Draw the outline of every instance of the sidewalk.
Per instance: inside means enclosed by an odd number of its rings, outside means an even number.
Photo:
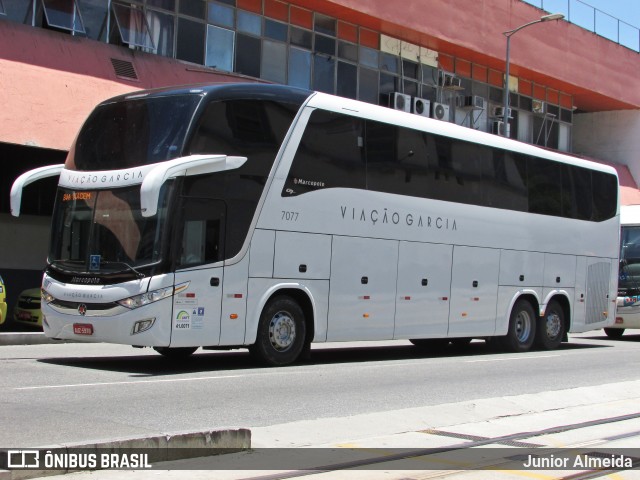
[[[46,477],[53,480],[172,479],[210,479],[233,480],[245,478],[292,478],[302,476],[325,480],[348,479],[422,479],[444,476],[469,480],[484,478],[530,478],[547,479],[574,474],[574,470],[549,471],[490,470],[499,460],[488,458],[495,454],[501,456],[508,447],[516,454],[543,447],[558,457],[570,447],[595,449],[605,446],[622,449],[640,458],[640,381],[626,382],[527,395],[494,398],[338,418],[311,420],[251,429],[252,452],[156,463],[153,470],[137,471],[99,470]],[[328,472],[303,472],[280,474],[285,471],[297,470],[293,458],[309,461],[305,468],[344,463],[356,464],[365,458],[393,457],[407,449],[437,449],[438,454],[370,466],[365,469]],[[467,451],[482,452],[488,470],[469,470],[468,458],[446,452],[476,445]],[[640,470],[628,470],[614,474],[616,479],[640,479]],[[543,430],[582,423],[579,428]],[[11,480],[19,478],[16,470]],[[616,419],[608,424],[606,419]]]

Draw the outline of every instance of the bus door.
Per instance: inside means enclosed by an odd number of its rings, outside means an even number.
[[[179,217],[178,240],[174,249],[176,261],[175,284],[178,290],[174,298],[172,317],[172,330],[170,347],[218,345],[220,340],[220,324],[224,269],[223,265],[226,225],[226,206],[223,201],[214,199],[193,197],[183,197]],[[181,286],[188,284],[186,289],[179,291]]]

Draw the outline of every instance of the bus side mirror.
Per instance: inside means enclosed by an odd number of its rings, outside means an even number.
[[[183,176],[187,176],[200,175],[239,168],[247,161],[247,157],[233,157],[222,155],[193,155],[179,158],[158,164],[145,177],[141,186],[141,209],[143,217],[149,217],[153,216],[157,213],[157,209],[160,190],[162,186],[168,179]]]
[[[11,214],[16,217],[19,217],[20,213],[22,194],[24,187],[38,180],[54,176],[59,176],[64,168],[64,164],[41,167],[28,171],[19,176],[13,183],[10,194],[10,206]]]

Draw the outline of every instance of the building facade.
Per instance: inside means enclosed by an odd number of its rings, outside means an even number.
[[[94,106],[108,97],[141,89],[183,84],[221,82],[270,82],[286,84],[410,110],[420,101],[421,114],[492,133],[500,133],[506,72],[504,32],[539,18],[546,13],[521,0],[406,0],[402,2],[371,0],[0,0],[0,155],[3,171],[0,182],[0,272],[7,284],[10,304],[22,288],[37,286],[46,255],[55,179],[26,189],[23,204],[24,213],[18,220],[9,216],[9,191],[12,182],[21,172],[43,165],[62,163],[79,127]],[[589,157],[617,165],[623,189],[622,203],[640,203],[635,178],[640,179],[640,63],[638,53],[563,20],[531,26],[513,37],[510,60],[509,93],[511,136],[518,140]]]

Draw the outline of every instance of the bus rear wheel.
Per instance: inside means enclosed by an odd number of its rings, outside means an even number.
[[[251,353],[261,361],[270,366],[283,366],[295,362],[303,350],[306,334],[306,327],[304,313],[299,304],[289,296],[278,296],[270,300],[264,308],[259,321],[256,343],[250,347]]]
[[[155,351],[168,358],[175,359],[184,359],[188,357],[194,353],[199,347],[153,347]]]
[[[538,329],[536,337],[536,346],[545,350],[553,350],[559,347],[565,333],[565,328],[564,311],[561,305],[557,301],[553,300],[546,307],[544,316],[539,319]]]
[[[518,299],[511,312],[508,331],[507,335],[499,338],[499,344],[504,349],[513,352],[524,352],[529,350],[533,344],[536,334],[536,318],[533,307],[526,299]]]

